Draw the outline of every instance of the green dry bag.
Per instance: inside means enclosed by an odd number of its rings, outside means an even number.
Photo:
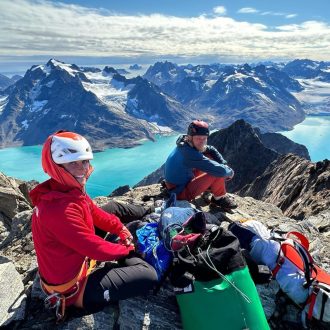
[[[224,276],[227,280],[219,278],[208,282],[194,281],[187,288],[175,288],[176,296],[179,306],[184,330],[241,330],[245,329],[254,330],[268,330],[269,328],[258,294],[247,267],[242,268]],[[227,281],[228,279],[232,284]]]

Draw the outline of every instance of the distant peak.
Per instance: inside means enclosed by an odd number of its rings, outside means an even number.
[[[66,72],[70,75],[74,77],[77,72],[77,71],[81,70],[74,64],[68,64],[64,62],[52,58],[47,62],[46,67],[52,69],[50,70],[58,69]]]
[[[65,63],[60,61],[53,58],[51,58],[47,63],[46,65],[49,66],[56,66],[65,64]]]
[[[105,66],[103,70],[105,73],[110,74],[118,74],[117,70],[114,68],[109,66]]]

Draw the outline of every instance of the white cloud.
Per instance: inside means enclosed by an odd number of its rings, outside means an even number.
[[[297,16],[297,14],[289,14],[284,17],[287,18],[290,19],[288,18],[293,18]]]
[[[264,11],[266,12],[260,12],[260,15],[265,16],[265,15],[276,16],[284,16],[286,18],[293,18],[297,16],[297,14],[290,14],[282,12]]]
[[[21,55],[81,56],[154,57],[176,56],[181,57],[203,57],[211,56],[229,61],[246,61],[273,58],[290,58],[305,57],[322,60],[330,60],[330,28],[329,24],[312,21],[294,25],[283,25],[273,29],[268,29],[265,25],[239,21],[227,17],[219,16],[179,17],[156,14],[152,15],[121,15],[105,11],[92,10],[84,7],[54,3],[42,0],[0,0],[0,7],[1,16],[0,25],[0,54],[8,56]]]
[[[260,11],[256,9],[251,7],[244,7],[240,9],[236,12],[246,14],[254,13],[258,13]]]
[[[278,12],[268,11],[260,12],[262,11],[255,9],[257,8],[249,7],[243,7],[238,10],[237,13],[244,14],[258,14],[264,16],[268,15],[273,16],[283,16],[286,18],[293,18],[297,16],[297,14],[290,14],[282,12]]]
[[[223,6],[218,6],[213,8],[213,12],[218,15],[225,15],[226,13],[226,8]]]
[[[266,11],[265,12],[261,12],[260,15],[261,15],[265,16],[263,15],[279,16],[284,16],[285,14],[280,12]]]

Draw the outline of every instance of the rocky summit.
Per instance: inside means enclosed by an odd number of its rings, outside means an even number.
[[[36,259],[31,232],[31,221],[32,209],[26,193],[37,183],[33,182],[24,183],[1,173],[0,178],[0,291],[5,292],[0,303],[0,325],[5,329],[34,329],[55,328],[55,318],[53,310],[44,309],[43,302],[44,296],[39,285]],[[291,179],[304,182],[304,194],[312,200],[313,212],[307,212],[298,220],[284,214],[280,208],[272,203],[257,200],[251,197],[243,197],[232,195],[238,203],[238,209],[232,214],[224,214],[209,206],[204,199],[199,198],[194,201],[195,205],[204,211],[214,214],[218,220],[218,224],[226,228],[230,221],[246,219],[258,220],[270,228],[282,231],[297,230],[305,234],[310,240],[311,253],[319,265],[330,273],[330,260],[328,251],[330,244],[330,228],[329,187],[326,180],[322,178],[322,173],[326,174],[328,163],[308,165],[308,161],[292,155],[280,157],[277,162],[283,165],[282,171],[286,170],[285,175],[292,171]],[[157,294],[129,299],[110,306],[97,314],[86,315],[81,311],[72,308],[68,310],[67,318],[63,323],[56,325],[56,329],[103,329],[108,328],[119,329],[182,329],[179,311],[171,285],[166,281]],[[300,311],[280,290],[276,282],[272,281],[268,284],[256,286],[271,329],[301,329]],[[154,204],[155,200],[163,198],[160,184],[155,184],[128,190],[122,195],[117,190],[115,200],[125,203],[132,203],[148,206]],[[95,202],[101,206],[109,201],[109,197],[96,197]],[[313,321],[310,328],[316,330],[327,329],[323,325]],[[280,188],[289,190],[290,185],[287,179],[279,184]],[[324,191],[316,199],[312,199],[312,194]],[[317,176],[319,176],[319,185],[312,184]],[[297,164],[298,160],[302,163],[301,168]],[[302,169],[308,169],[309,176]],[[271,165],[275,170],[276,161]],[[295,181],[292,181],[294,191]]]
[[[232,213],[223,213],[208,204],[208,200],[205,196],[197,198],[193,202],[197,208],[215,215],[217,224],[227,229],[229,222],[251,219],[260,221],[270,229],[286,232],[292,230],[301,232],[309,238],[311,255],[320,267],[330,272],[330,257],[329,253],[330,241],[330,162],[326,160],[315,163],[310,162],[306,148],[298,145],[278,134],[264,134],[241,119],[225,129],[219,130],[211,134],[209,142],[219,150],[234,169],[236,174],[229,187],[239,207]],[[33,210],[27,193],[35,186],[37,182],[24,182],[0,173],[0,290],[5,293],[0,302],[0,327],[7,329],[35,329],[54,328],[66,330],[81,329],[167,329],[182,330],[182,325],[175,295],[171,283],[166,280],[157,294],[125,300],[109,306],[99,313],[86,315],[83,311],[69,307],[66,320],[59,325],[55,324],[54,310],[45,310],[43,300],[45,296],[39,285],[38,269],[31,230],[31,217]],[[256,285],[268,321],[271,329],[302,329],[301,312],[281,290],[273,279],[269,284]],[[133,189],[128,186],[119,187],[108,197],[96,197],[95,202],[101,206],[105,204],[112,198],[120,202],[148,206],[159,205],[159,200],[164,200],[165,195],[160,184],[150,184],[150,181],[157,182],[162,173],[162,167]],[[324,330],[326,326],[314,320],[309,327],[315,330]]]
[[[291,154],[280,157],[268,166],[265,170],[263,174],[258,177],[250,184],[241,189],[239,193],[242,196],[250,196],[267,202],[271,202],[281,208],[284,214],[294,218],[299,219],[319,213],[330,208],[330,160],[326,160],[314,163]]]

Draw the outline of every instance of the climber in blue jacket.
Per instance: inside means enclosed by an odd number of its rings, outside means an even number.
[[[176,147],[167,158],[165,165],[165,178],[166,186],[169,191],[177,194],[177,199],[190,201],[209,189],[213,195],[210,202],[226,210],[236,208],[237,204],[230,198],[226,194],[225,181],[232,179],[234,172],[230,167],[226,165],[226,162],[220,153],[212,146],[207,145],[207,139],[209,135],[209,128],[206,122],[198,120],[194,120],[188,127],[187,135],[183,135],[178,138]]]

